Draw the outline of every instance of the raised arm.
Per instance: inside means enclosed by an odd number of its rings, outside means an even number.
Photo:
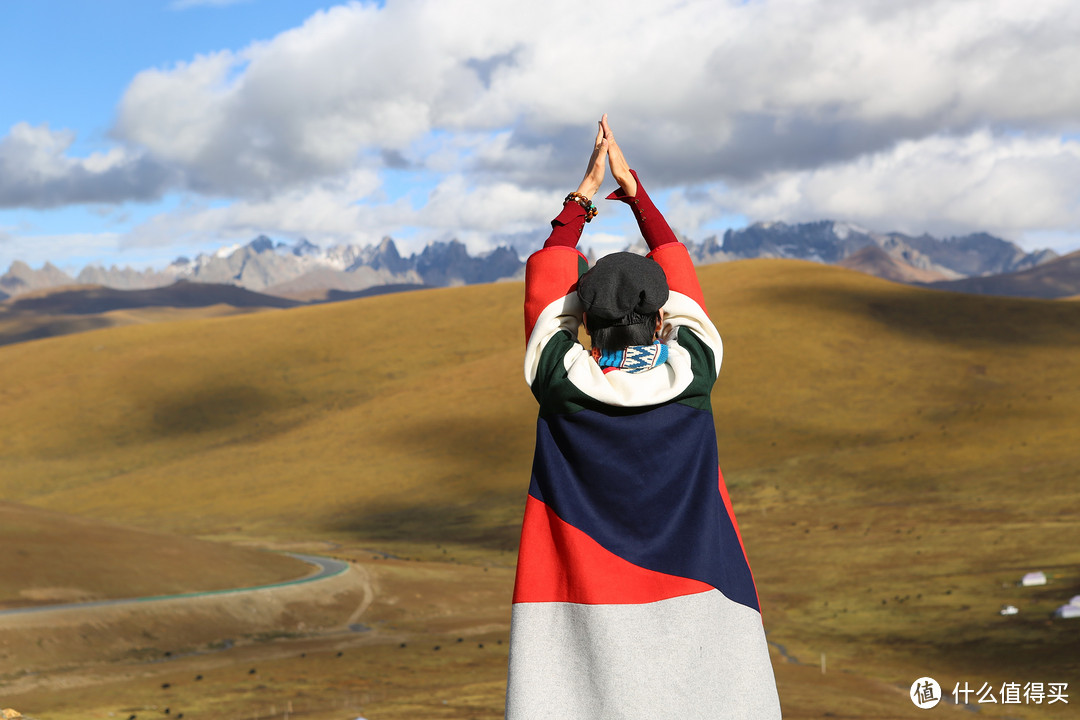
[[[637,190],[637,179],[630,168],[615,138],[605,115],[601,119],[601,129],[608,143],[608,157],[614,179],[619,183],[620,187],[619,193],[621,198],[634,198]]]
[[[562,246],[574,248],[581,236],[585,222],[589,219],[587,211],[583,203],[576,201],[566,201],[562,211],[552,222],[552,232],[543,247]],[[603,182],[605,171],[605,161],[608,150],[608,143],[603,127],[606,122],[606,113],[599,124],[593,150],[583,179],[575,192],[570,195],[582,198],[589,204]]]
[[[526,264],[525,299],[524,317],[526,340],[533,338],[537,320],[557,302],[561,311],[552,314],[552,325],[541,328],[536,337],[540,343],[552,332],[564,327],[574,333],[580,320],[580,311],[575,312],[577,278],[587,269],[587,262],[576,246],[589,215],[586,205],[590,204],[604,179],[608,143],[603,130],[604,117],[599,124],[593,149],[583,178],[576,191],[564,201],[563,209],[552,222],[552,231],[542,249],[531,255]],[[570,199],[579,195],[582,201]]]
[[[637,175],[629,166],[609,126],[605,115],[600,124],[607,140],[609,162],[613,176],[620,185],[619,189],[607,196],[607,199],[620,200],[631,207],[640,231],[650,250],[650,256],[660,264],[665,271],[670,289],[688,296],[705,309],[704,297],[691,259],[685,247],[677,238],[663,216],[653,203]]]

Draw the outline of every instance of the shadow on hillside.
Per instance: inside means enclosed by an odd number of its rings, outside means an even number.
[[[237,286],[218,284],[179,281],[168,287],[134,290],[121,290],[105,287],[95,287],[61,290],[45,295],[19,298],[9,301],[10,309],[17,312],[32,312],[42,314],[92,315],[116,310],[155,307],[195,308],[221,304],[237,307],[261,307],[284,308],[298,307],[303,302],[257,293]]]
[[[327,290],[324,299],[315,302],[337,302],[349,300],[417,290],[430,289],[428,285],[400,283],[375,286],[367,289],[356,291],[349,291],[334,289]]]
[[[378,541],[399,541],[469,545],[485,549],[511,552],[517,549],[521,528],[521,517],[528,485],[524,483],[522,489],[512,493],[504,492],[478,493],[471,498],[462,498],[452,503],[417,502],[412,504],[383,502],[365,504],[348,513],[347,518],[327,528],[337,532],[347,532],[365,540]]]
[[[421,460],[438,459],[445,475],[457,479],[480,478],[506,473],[521,473],[527,478],[532,458],[532,445],[535,434],[534,418],[530,416],[518,417],[508,412],[505,417],[478,418],[437,417],[404,423],[395,431],[383,435],[381,441],[384,446],[397,448]]]
[[[458,543],[499,550],[516,549],[530,473],[534,432],[530,422],[522,423],[508,413],[507,417],[471,418],[442,417],[404,424],[380,438],[380,449],[404,459],[399,468],[404,486],[415,487],[417,478],[422,483],[414,496],[403,500],[385,499],[356,506],[348,511],[334,529],[374,540],[403,540]]]
[[[5,326],[0,326],[0,346],[84,332],[111,327],[115,324],[110,318],[101,316],[95,317],[86,317],[53,319],[45,318],[29,318],[5,322]]]
[[[941,291],[915,291],[886,287],[879,291],[861,289],[788,286],[757,290],[769,299],[801,307],[809,307],[828,312],[868,316],[885,326],[916,338],[953,344],[958,343],[1009,345],[1066,346],[1080,345],[1080,304],[960,294]]]
[[[159,400],[154,406],[150,415],[151,419],[146,428],[151,434],[162,436],[214,432],[246,423],[252,423],[261,415],[269,411],[280,409],[282,404],[280,399],[253,385],[216,385]]]
[[[964,674],[960,681],[967,679],[977,688],[987,676],[992,676],[1006,668],[1010,670],[1011,680],[1023,684],[1027,682],[1060,682],[1075,676],[1080,669],[1080,662],[1076,652],[1075,619],[1052,619],[1047,613],[1033,613],[1026,617],[1022,615],[1009,619],[1007,623],[971,621],[954,625],[942,633],[929,655],[941,666],[963,668]],[[889,642],[884,639],[864,638],[866,643]],[[925,642],[918,642],[917,646],[922,654],[926,654]]]

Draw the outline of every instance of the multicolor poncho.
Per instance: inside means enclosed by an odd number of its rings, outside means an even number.
[[[548,246],[529,257],[526,273],[525,324],[527,341],[525,375],[539,406],[534,464],[524,517],[513,604],[506,716],[509,720],[635,718],[774,720],[781,713],[753,580],[719,466],[710,396],[722,360],[722,340],[707,315],[694,267],[683,244],[675,242],[657,247],[650,256],[665,270],[671,290],[662,331],[666,360],[641,373],[603,368],[576,339],[583,309],[576,294],[576,281],[588,264],[574,247]]]

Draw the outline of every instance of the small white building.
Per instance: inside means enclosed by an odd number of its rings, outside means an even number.
[[[1013,605],[1005,605],[999,610],[999,614],[1003,616],[1014,615],[1018,614],[1019,611],[1017,607]]]
[[[1077,596],[1073,596],[1068,604],[1080,607],[1080,595],[1075,595]]]
[[[1080,605],[1075,605],[1071,603],[1070,604],[1064,605],[1060,607],[1055,611],[1054,616],[1058,618],[1068,619],[1069,618],[1080,618]]]
[[[1045,573],[1041,571],[1037,571],[1033,572],[1030,572],[1024,575],[1020,584],[1024,587],[1047,585],[1047,579]]]

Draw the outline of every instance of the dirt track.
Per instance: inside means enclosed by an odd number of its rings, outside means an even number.
[[[0,615],[0,677],[8,676],[0,685],[6,692],[19,692],[36,683],[32,676],[13,678],[31,668],[36,672],[58,667],[66,667],[177,655],[213,644],[223,646],[240,637],[307,633],[343,628],[355,622],[375,598],[370,577],[362,566],[350,563],[341,571],[329,577],[309,578],[304,581],[223,593],[207,593],[140,601],[55,607]]]

